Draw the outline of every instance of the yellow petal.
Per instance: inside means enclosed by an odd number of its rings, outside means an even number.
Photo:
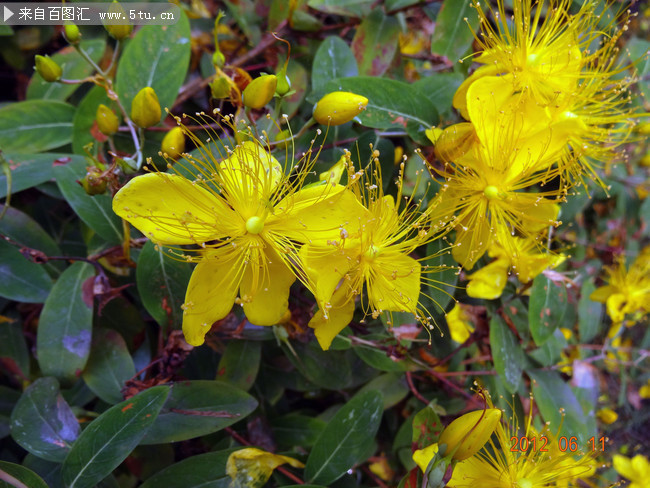
[[[464,343],[470,336],[474,329],[469,317],[460,303],[456,303],[455,305],[445,316],[452,340],[460,344]]]
[[[229,157],[220,163],[220,179],[225,191],[229,194],[239,196],[235,199],[256,207],[259,200],[267,198],[276,188],[283,176],[282,167],[275,157],[269,154],[267,150],[255,141],[246,141],[237,145]]]
[[[627,309],[627,299],[625,295],[621,293],[614,293],[607,298],[606,305],[607,312],[610,317],[614,323],[622,322],[624,320]]]
[[[370,304],[378,311],[396,311],[415,312],[419,301],[420,289],[420,278],[421,266],[419,262],[408,256],[399,253],[387,252],[374,258],[372,265],[372,271],[367,280],[368,295]]]
[[[255,448],[244,448],[231,453],[228,458],[226,466],[226,472],[233,480],[231,486],[242,488],[260,488],[268,481],[274,469],[283,464],[287,463],[296,468],[301,468],[305,465],[297,460],[288,456],[278,455]]]
[[[507,282],[510,263],[508,259],[497,259],[467,277],[469,281],[467,288],[467,294],[472,297],[476,298],[491,299],[495,299],[501,296]]]
[[[328,350],[334,338],[340,332],[349,324],[353,317],[355,306],[354,296],[348,286],[345,283],[334,292],[329,303],[330,307],[327,311],[327,320],[324,315],[323,309],[319,309],[314,315],[309,323],[309,327],[314,328],[315,335],[320,345],[323,350]]]
[[[438,443],[434,443],[424,448],[417,450],[413,453],[412,457],[414,462],[419,466],[423,473],[426,472],[428,465],[438,451]]]
[[[617,292],[618,288],[614,286],[610,285],[605,285],[607,286],[600,287],[595,290],[592,293],[589,298],[593,301],[604,303],[606,302],[608,297],[612,294]]]
[[[300,256],[313,292],[320,307],[325,309],[340,282],[347,273],[358,263],[354,247],[345,251],[335,250],[309,245],[304,245],[300,251]]]
[[[252,262],[246,266],[240,287],[240,294],[243,304],[244,312],[249,321],[256,325],[276,325],[288,309],[288,299],[291,286],[296,278],[293,272],[274,251],[267,249],[261,258],[267,260],[263,273],[258,263]]]
[[[469,77],[462,83],[456,91],[453,98],[453,106],[459,110],[461,114],[465,119],[469,119],[469,115],[467,109],[467,93],[470,86],[477,80],[483,77],[493,75],[498,73],[498,67],[494,65],[488,65],[480,67]]]
[[[196,244],[239,233],[243,226],[241,219],[216,195],[207,189],[180,176],[161,173],[151,173],[134,178],[117,193],[113,200],[113,209],[115,213],[129,222],[154,242],[165,245],[186,244]]]
[[[466,269],[471,269],[481,256],[486,252],[491,240],[491,229],[487,220],[484,216],[486,212],[486,204],[483,201],[473,214],[477,217],[470,222],[465,218],[456,228],[456,240],[452,250],[452,257]]]
[[[225,317],[230,311],[234,303],[241,280],[243,253],[228,252],[228,248],[208,252],[203,260],[197,265],[191,277],[186,294],[183,319],[183,332],[188,343],[195,346],[203,344],[205,335],[213,323]]]

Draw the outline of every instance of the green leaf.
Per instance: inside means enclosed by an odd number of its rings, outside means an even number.
[[[37,380],[28,387],[18,401],[11,415],[11,434],[15,441],[22,447],[39,458],[56,462],[62,462],[70,450],[72,443],[78,438],[80,431],[79,424],[74,414],[59,392],[59,385],[55,378],[45,377]]]
[[[111,473],[134,449],[154,422],[169,393],[169,386],[157,386],[141,392],[135,396],[108,409],[86,427],[75,443],[63,463],[62,474],[67,488],[91,488]]]
[[[261,357],[261,343],[257,341],[233,340],[228,343],[226,349],[219,362],[217,376],[218,379],[246,391],[250,389],[254,383],[258,373]]]
[[[429,311],[433,314],[444,314],[455,293],[458,280],[459,271],[448,244],[444,239],[440,238],[430,242],[427,246],[427,256],[431,256],[424,264],[432,269],[438,269],[439,271],[429,274],[427,281],[427,295],[434,304],[434,308]]]
[[[478,17],[472,3],[468,1],[449,0],[445,0],[436,19],[435,29],[432,36],[431,51],[434,54],[447,57],[453,64],[466,53],[470,47],[474,38],[470,25],[474,30],[478,25]]]
[[[20,381],[29,379],[30,371],[30,356],[21,323],[14,321],[9,323],[0,324],[0,363],[8,376],[13,377],[15,380]]]
[[[524,363],[524,354],[521,346],[513,333],[504,322],[500,316],[495,315],[490,322],[490,345],[495,368],[506,388],[511,393],[516,393],[520,385]]]
[[[31,100],[32,101],[16,102],[0,108],[0,147],[7,152],[31,153],[40,152],[68,144],[72,139],[72,122],[75,110],[73,106],[59,101]]]
[[[115,108],[107,95],[106,90],[99,86],[95,86],[88,91],[77,107],[73,121],[73,135],[72,144],[74,153],[82,155],[86,154],[83,147],[92,142],[98,144],[91,131],[95,123],[97,109],[100,104],[108,105],[108,107]]]
[[[163,26],[155,25],[143,26],[129,43],[120,59],[116,77],[116,91],[126,111],[130,113],[131,103],[136,94],[143,88],[152,87],[157,95],[162,109],[162,117],[166,117],[165,108],[171,109],[185,79],[189,64],[191,49],[190,41],[191,37],[189,22],[186,15],[182,11],[177,24]]]
[[[398,48],[400,28],[397,19],[391,16],[386,16],[381,8],[376,8],[367,16],[363,20],[357,29],[351,44],[351,48],[357,61],[360,75],[381,76],[388,70],[392,63]]]
[[[355,345],[354,350],[357,355],[368,365],[377,370],[387,372],[403,372],[407,370],[409,363],[405,360],[401,360],[397,361],[387,355],[386,352],[377,348],[363,345]]]
[[[154,244],[148,240],[139,256],[136,272],[136,282],[139,294],[145,308],[162,327],[171,326],[175,328],[181,328],[183,313],[181,307],[184,302],[185,294],[192,272],[192,267],[187,263],[173,259]]]
[[[358,72],[357,62],[352,51],[346,42],[337,36],[330,36],[323,40],[315,54],[312,66],[312,74],[311,78],[313,95],[309,98],[315,102],[326,94],[325,87],[328,81],[338,78],[345,78],[359,75]]]
[[[375,391],[368,391],[355,396],[334,415],[316,442],[307,460],[305,468],[305,481],[311,483],[329,485],[345,474],[347,470],[366,459],[368,445],[372,443],[382,418],[383,402],[382,395]]]
[[[0,239],[0,296],[19,302],[43,303],[47,298],[49,293],[52,288],[53,282],[43,266],[30,261],[22,255],[17,247],[3,239]]]
[[[394,406],[406,397],[410,393],[404,374],[387,373],[379,376],[364,385],[357,393],[358,394],[368,391],[376,391],[382,394],[384,411]]]
[[[421,97],[418,91],[410,84],[395,80],[368,76],[359,76],[333,80],[327,83],[325,92],[342,91],[347,91],[364,96],[370,100],[367,107],[358,117],[361,123],[368,127],[379,129],[399,128],[405,130],[415,140],[430,145],[425,135],[425,131],[438,122],[438,115],[436,109],[428,99]]]
[[[594,292],[596,288],[592,280],[588,280],[582,285],[580,293],[580,299],[578,303],[578,313],[579,319],[578,324],[581,343],[588,343],[598,335],[602,326],[602,318],[603,308],[601,303],[595,302],[590,299],[590,295]]]
[[[58,186],[68,203],[84,223],[109,243],[117,245],[121,243],[123,238],[121,219],[112,211],[112,201],[109,195],[101,195],[89,196],[77,181],[83,178],[86,172],[86,163],[84,158],[73,155],[68,163],[55,165],[54,172]]]
[[[157,473],[142,484],[139,488],[229,488],[232,480],[226,473],[226,466],[229,455],[240,448],[231,449],[197,455],[187,458],[180,462],[176,463]]]
[[[94,328],[93,333],[92,344],[89,358],[82,376],[87,386],[101,399],[110,404],[114,404],[124,400],[121,392],[125,382],[133,377],[136,373],[133,360],[121,335],[113,330],[101,328]]]
[[[533,381],[532,389],[536,403],[543,418],[546,422],[550,422],[551,431],[555,433],[562,424],[561,436],[578,436],[580,447],[584,450],[588,438],[596,434],[595,425],[586,415],[570,386],[565,383],[557,371],[528,370],[527,373]],[[593,423],[593,428],[589,425]]]
[[[10,165],[12,180],[12,193],[17,193],[23,190],[33,187],[50,180],[54,178],[52,163],[60,158],[68,158],[68,154],[55,153],[33,154],[22,154],[13,153],[4,155]],[[0,172],[0,198],[5,198],[7,190],[7,182],[5,174]]]
[[[58,279],[46,301],[40,316],[37,337],[37,358],[43,374],[53,376],[63,383],[70,384],[76,380],[85,366],[90,352],[93,308],[92,281],[95,273],[93,265],[83,262],[76,262],[66,269]]]
[[[426,98],[433,103],[439,114],[450,118],[452,114],[452,103],[453,97],[457,89],[465,79],[460,73],[438,73],[433,76],[428,76],[420,79],[413,83],[413,87],[419,92],[421,96]]]
[[[45,82],[36,70],[33,75],[27,88],[26,96],[27,100],[41,99],[58,100],[63,101],[75,92],[82,84],[66,84],[54,82]],[[93,73],[94,69],[78,52],[73,46],[67,46],[51,56],[51,59],[59,65],[62,69],[62,78],[69,80],[76,80],[85,78]],[[93,39],[80,42],[80,46],[96,64],[99,62],[103,55],[106,47],[106,41],[103,39]]]
[[[320,419],[311,416],[294,413],[290,414],[271,420],[271,428],[273,433],[273,437],[277,442],[280,449],[292,449],[297,446],[305,448],[313,446],[316,441],[328,423]]]
[[[539,346],[541,345],[552,336],[556,328],[562,324],[567,305],[567,293],[564,285],[559,286],[549,279],[544,274],[540,274],[534,279],[530,294],[529,313],[529,320],[531,333],[535,343]]]
[[[20,482],[25,486],[29,488],[48,488],[47,484],[34,472],[20,465],[4,461],[0,461],[0,470]],[[7,481],[0,480],[0,488],[14,488],[19,485]]]
[[[308,0],[307,5],[316,10],[329,14],[348,16],[361,18],[365,18],[369,13],[374,2],[373,0]]]
[[[416,444],[418,449],[422,449],[438,441],[438,439],[444,427],[435,408],[436,403],[432,402],[414,416],[412,426],[412,443]]]
[[[169,397],[157,420],[145,437],[142,444],[154,444],[181,441],[209,434],[227,427],[244,418],[256,409],[258,404],[257,400],[244,391],[222,382],[218,381],[197,380],[174,384]]]

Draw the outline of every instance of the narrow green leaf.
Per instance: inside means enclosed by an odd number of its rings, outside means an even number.
[[[41,303],[45,301],[52,287],[53,282],[43,266],[30,261],[20,253],[19,248],[3,239],[0,239],[0,296],[20,302],[26,302]]]
[[[174,384],[169,397],[157,420],[143,440],[143,444],[154,444],[180,441],[209,434],[227,427],[244,418],[255,410],[258,404],[257,400],[244,391],[222,382],[216,381],[197,380]]]
[[[472,44],[473,38],[472,28],[475,29],[478,25],[478,17],[471,1],[445,0],[443,4],[436,20],[435,29],[432,36],[431,51],[434,54],[447,57],[453,64],[466,53]]]
[[[452,112],[452,103],[453,97],[457,89],[464,80],[464,77],[459,73],[437,73],[433,76],[428,76],[420,79],[413,83],[413,87],[424,97],[431,101],[436,108],[439,114],[449,117]]]
[[[184,302],[185,293],[192,273],[192,268],[187,263],[172,259],[160,248],[150,241],[145,244],[139,257],[136,272],[136,284],[144,306],[154,319],[163,327],[171,326],[175,328],[180,328],[182,323],[182,311],[181,307]]]
[[[67,403],[60,394],[58,381],[51,377],[45,377],[37,380],[28,387],[18,401],[11,415],[11,434],[14,440],[22,447],[36,456],[49,461],[62,462],[70,450],[72,443],[79,437],[80,429],[77,419]]]
[[[136,94],[144,87],[152,87],[156,93],[162,108],[162,116],[166,117],[165,108],[171,109],[185,78],[188,69],[191,51],[190,42],[191,38],[189,22],[186,15],[181,11],[179,20],[175,24],[163,26],[157,25],[149,25],[142,27],[128,45],[120,59],[116,77],[116,91],[127,112],[130,113],[131,103]]]
[[[305,480],[310,483],[329,485],[345,474],[345,472],[356,464],[364,461],[368,452],[368,445],[372,443],[382,418],[383,402],[382,395],[375,391],[367,391],[354,397],[336,413],[316,442],[307,460],[305,471]]]
[[[74,444],[70,452],[63,462],[62,472],[67,488],[91,488],[111,473],[131,452],[137,445],[156,419],[169,393],[169,386],[157,386],[141,392],[135,396],[110,408],[93,421],[82,433]]]
[[[531,334],[536,344],[540,346],[552,336],[557,327],[563,324],[563,319],[566,311],[567,303],[567,293],[564,285],[557,285],[543,274],[540,274],[534,279],[530,294],[529,313],[529,319]]]
[[[82,84],[78,84],[50,83],[43,80],[39,73],[35,71],[27,88],[26,96],[27,100],[41,99],[56,100],[62,101],[66,99],[76,91]],[[69,80],[76,80],[85,78],[93,73],[94,69],[78,52],[73,46],[67,46],[51,56],[51,59],[59,65],[62,69],[62,78]],[[79,47],[84,50],[92,60],[96,63],[100,61],[106,48],[106,41],[103,39],[92,39],[81,42]]]
[[[360,75],[379,76],[385,73],[391,65],[397,51],[400,31],[399,23],[395,17],[385,15],[381,8],[376,8],[367,16],[363,20],[357,29],[351,44],[351,48],[357,61]]]
[[[71,105],[59,101],[31,100],[32,101],[16,102],[0,108],[0,147],[7,152],[29,153],[40,152],[68,144],[72,139],[72,124],[75,108]]]
[[[271,428],[273,433],[273,437],[276,441],[280,449],[290,450],[297,446],[305,448],[312,447],[327,425],[323,420],[306,415],[295,413],[290,414],[276,418],[271,421]]]
[[[58,186],[68,203],[85,224],[92,229],[101,237],[111,244],[121,244],[123,236],[121,219],[112,211],[111,197],[107,195],[101,195],[89,196],[77,181],[84,177],[86,170],[86,163],[83,157],[73,156],[67,163],[55,165],[54,172]]]
[[[330,36],[323,40],[315,54],[312,66],[312,88],[314,92],[314,98],[309,98],[316,101],[326,94],[325,87],[328,81],[338,78],[345,78],[359,75],[358,72],[357,62],[352,51],[346,42],[337,36]]]
[[[578,312],[579,320],[578,324],[581,343],[588,343],[598,335],[602,326],[602,320],[603,308],[601,303],[595,302],[590,299],[590,295],[594,292],[596,288],[592,280],[589,280],[584,282],[581,288],[581,296],[578,305]]]
[[[322,12],[330,14],[364,18],[370,13],[374,0],[308,0],[307,4],[309,7]]]
[[[14,479],[22,483],[29,488],[48,488],[47,484],[34,472],[20,465],[4,461],[0,461],[0,470],[6,473]],[[14,488],[18,485],[14,483],[9,483],[8,480],[4,481],[0,480],[0,488]]]
[[[406,397],[410,393],[404,374],[386,373],[376,377],[361,388],[357,393],[358,394],[368,391],[376,391],[382,394],[383,401],[383,406],[384,410],[388,409],[394,406]]]
[[[41,184],[54,178],[52,165],[58,158],[68,158],[68,154],[57,153],[27,154],[12,153],[4,155],[10,165],[12,180],[12,193],[17,193],[21,191]],[[0,198],[5,198],[7,189],[7,182],[5,174],[0,172]]]
[[[87,364],[82,376],[87,386],[100,398],[111,405],[124,400],[121,392],[125,382],[136,374],[134,363],[125,342],[121,335],[113,330],[101,328],[94,328],[91,350]]]
[[[521,346],[513,333],[504,322],[500,316],[495,315],[490,322],[490,345],[495,368],[506,388],[511,393],[516,393],[519,387],[521,380],[524,361],[524,354]]]
[[[217,379],[247,391],[251,388],[257,376],[261,358],[261,343],[257,341],[233,340],[228,343],[224,353],[221,358],[218,366]]]
[[[21,381],[29,379],[30,371],[30,356],[21,323],[14,321],[9,323],[0,324],[0,363],[8,376],[12,377],[16,380]]]
[[[83,262],[76,262],[64,271],[58,279],[46,301],[40,316],[37,337],[37,358],[43,374],[53,376],[63,383],[70,384],[76,380],[85,366],[90,351],[93,309],[92,281],[94,274],[94,266]]]

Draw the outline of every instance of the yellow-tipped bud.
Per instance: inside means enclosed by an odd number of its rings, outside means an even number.
[[[185,149],[185,137],[181,127],[174,127],[165,136],[161,144],[161,151],[169,157],[174,160],[178,159]]]
[[[264,75],[255,79],[248,84],[244,90],[242,96],[242,100],[245,106],[254,109],[261,109],[272,99],[277,87],[277,77],[274,75]]]
[[[77,25],[73,24],[66,24],[64,28],[64,32],[66,40],[71,44],[76,44],[80,41],[81,35],[80,31]]]
[[[132,101],[131,110],[131,118],[135,124],[142,128],[147,128],[159,123],[161,118],[161,107],[157,96],[152,87],[145,87],[138,92]]]
[[[119,25],[104,25],[105,29],[111,36],[117,40],[121,40],[129,36],[132,32],[133,26],[129,24],[123,24]],[[122,7],[118,2],[114,0],[109,8],[109,12],[114,13],[121,14],[123,18],[127,18],[126,13]]]
[[[62,74],[62,70],[60,66],[53,60],[49,56],[45,56],[35,55],[35,69],[46,82],[52,82],[56,81],[60,79]]]
[[[608,425],[614,423],[618,418],[618,414],[613,410],[609,408],[604,408],[597,411],[596,415],[601,422]]]
[[[461,461],[467,459],[477,453],[489,439],[496,428],[501,418],[502,413],[500,409],[490,408],[491,409],[473,411],[459,417],[443,430],[437,443],[441,447],[446,444],[445,456],[451,455],[454,460]]]
[[[212,61],[214,65],[220,68],[224,66],[225,64],[225,57],[221,51],[216,51],[213,55]]]
[[[116,114],[110,108],[103,104],[100,104],[97,109],[96,114],[96,118],[97,126],[101,133],[105,135],[111,135],[117,132],[119,125],[119,120]]]
[[[348,92],[333,92],[326,95],[315,105],[313,113],[313,118],[319,123],[323,125],[337,126],[351,121],[365,109],[369,100],[363,96]]]

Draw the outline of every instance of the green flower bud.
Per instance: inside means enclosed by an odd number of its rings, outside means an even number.
[[[459,417],[446,427],[441,434],[438,441],[439,446],[446,444],[445,456],[451,455],[454,460],[461,461],[467,459],[477,453],[485,444],[489,439],[500,421],[502,413],[500,409],[490,408],[491,409],[473,411]]]
[[[333,92],[324,96],[314,107],[313,116],[316,121],[323,125],[337,126],[348,122],[365,110],[369,100],[363,96],[348,92]]]
[[[211,93],[213,98],[218,99],[224,99],[230,97],[231,91],[231,86],[228,80],[225,75],[215,79],[210,85]]]
[[[35,69],[46,82],[52,82],[56,81],[60,79],[62,74],[62,70],[60,66],[53,60],[49,56],[45,56],[35,55]]]
[[[242,95],[242,99],[245,106],[254,109],[261,109],[272,99],[277,87],[277,77],[274,75],[263,75],[250,82],[245,89]]]
[[[286,95],[291,89],[291,83],[289,78],[286,72],[286,64],[280,71],[277,75],[277,79],[276,94],[280,96]]]
[[[116,114],[110,108],[103,104],[100,104],[97,109],[96,114],[96,118],[97,126],[101,133],[105,135],[111,135],[117,132],[119,125],[119,120]]]
[[[107,186],[107,182],[104,178],[101,172],[95,167],[90,167],[87,172],[83,179],[80,182],[83,187],[85,191],[88,195],[96,195],[105,193]]]
[[[110,35],[117,40],[121,40],[129,36],[132,32],[133,26],[129,24],[122,24],[118,25],[104,25],[105,28]],[[126,13],[119,3],[115,0],[114,0],[110,7],[109,7],[108,11],[112,13],[118,13],[127,18]]]
[[[161,152],[170,158],[175,160],[178,159],[185,149],[185,137],[181,127],[173,127],[165,136],[161,144]]]
[[[145,87],[138,92],[132,101],[131,110],[131,118],[135,124],[142,128],[147,128],[155,125],[159,123],[161,118],[161,107],[157,96],[152,87]]]
[[[218,67],[223,67],[225,63],[225,57],[221,51],[216,51],[213,55],[212,60],[213,64]]]
[[[66,24],[64,27],[64,32],[66,40],[71,44],[76,44],[80,41],[81,35],[80,31],[77,25],[73,24]]]

